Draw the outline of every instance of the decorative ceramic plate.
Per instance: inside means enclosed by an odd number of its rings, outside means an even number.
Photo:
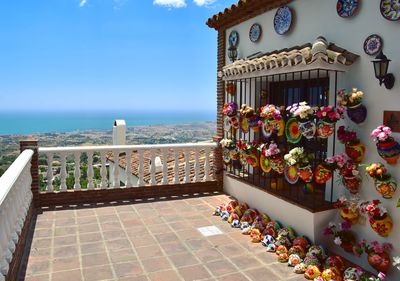
[[[381,50],[383,46],[383,42],[382,38],[379,35],[373,34],[369,36],[368,36],[364,42],[364,52],[369,55],[373,56],[379,53]]]
[[[247,118],[243,116],[241,116],[240,119],[240,127],[243,133],[248,133],[249,131],[249,125],[247,121]]]
[[[285,132],[286,138],[289,143],[293,143],[293,144],[297,143],[301,140],[302,136],[299,126],[299,124],[296,118],[292,118],[288,120],[285,127]]]
[[[271,171],[271,163],[269,158],[264,156],[265,155],[261,154],[260,161],[260,165],[263,172],[268,173]]]
[[[289,31],[292,24],[293,19],[293,15],[291,10],[288,6],[284,6],[277,9],[274,19],[274,28],[277,33],[281,35],[285,34]]]
[[[227,132],[229,132],[231,128],[230,118],[227,116],[224,118],[224,130]]]
[[[350,17],[354,15],[358,9],[359,5],[359,0],[338,0],[337,5],[337,12],[340,17]]]
[[[392,21],[396,21],[400,19],[400,0],[381,0],[380,6],[380,10],[383,17],[388,20]]]
[[[273,132],[273,129],[270,123],[266,118],[263,122],[262,127],[261,125],[261,130],[263,135],[266,139],[270,138]]]
[[[288,183],[293,184],[297,183],[297,182],[299,178],[298,173],[298,169],[296,165],[285,165],[284,172],[285,179],[286,179]]]

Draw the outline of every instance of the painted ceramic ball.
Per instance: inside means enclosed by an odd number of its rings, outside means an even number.
[[[241,230],[246,229],[250,227],[250,224],[247,222],[242,222],[240,225]]]
[[[278,237],[275,243],[278,246],[283,245],[287,247],[288,248],[289,248],[293,245],[292,244],[290,240],[287,236],[278,236]]]
[[[307,255],[304,259],[304,261],[303,262],[307,265],[305,266],[313,265],[320,266],[321,264],[319,260],[316,256],[311,255]]]
[[[292,242],[293,246],[298,246],[296,245],[303,247],[301,248],[306,249],[308,248],[310,244],[307,238],[303,236],[299,236],[299,237],[294,238]]]
[[[270,221],[266,226],[265,233],[263,234],[268,234],[274,236],[272,237],[277,237],[277,233],[280,228],[281,228],[280,224],[276,221]]]
[[[283,253],[279,254],[277,259],[278,261],[279,262],[284,263],[288,262],[288,253]]]
[[[334,267],[337,269],[341,272],[343,272],[345,268],[345,266],[344,261],[342,257],[338,256],[334,255],[336,256],[330,256],[326,259],[325,263],[325,267],[328,268]]]
[[[312,280],[317,277],[321,275],[321,272],[318,266],[314,265],[309,265],[306,270],[304,274],[304,277],[309,280]]]
[[[283,227],[285,228],[281,228],[278,232],[278,236],[285,236],[289,238],[291,240],[293,240],[295,237],[295,230],[294,232],[293,228],[289,227]]]
[[[326,252],[324,248],[320,245],[314,245],[310,247],[308,251],[307,256],[310,255],[316,256],[318,259],[322,260],[326,259]]]
[[[302,274],[306,271],[307,267],[304,263],[300,262],[302,263],[300,263],[296,265],[295,266],[293,270],[294,273],[298,274]]]
[[[342,281],[342,278],[340,272],[334,267],[326,269],[322,272],[323,281]]]
[[[305,249],[298,245],[295,246],[292,246],[289,250],[289,254],[297,254],[303,259],[305,258],[306,254]]]
[[[266,235],[262,241],[262,245],[267,246],[270,244],[274,244],[275,242],[275,238],[271,235]]]
[[[348,267],[344,272],[344,281],[359,281],[361,276],[361,275],[360,271],[353,267]]]
[[[279,255],[283,253],[288,253],[288,251],[286,247],[287,246],[282,245],[278,245],[280,246],[277,246],[276,250],[276,254]]]
[[[288,266],[294,267],[295,266],[301,263],[302,261],[301,257],[297,254],[291,254],[289,257],[288,262]]]

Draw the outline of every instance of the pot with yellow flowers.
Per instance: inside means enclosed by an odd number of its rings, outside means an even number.
[[[373,163],[366,167],[366,173],[373,179],[376,191],[381,194],[383,198],[387,199],[391,199],[393,196],[397,188],[397,183],[387,171],[386,167],[381,163]]]
[[[363,95],[364,95],[362,91],[358,90],[357,88],[353,88],[351,92],[350,93],[346,93],[344,89],[340,90],[337,95],[337,99],[339,104],[346,107],[347,109],[347,114],[350,119],[356,124],[360,124],[364,122],[367,116],[367,109],[362,103]]]

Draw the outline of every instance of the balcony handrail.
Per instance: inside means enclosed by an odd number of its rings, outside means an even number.
[[[34,153],[32,150],[28,149],[22,152],[19,156],[5,172],[0,179],[0,206],[3,203],[7,195],[15,184],[22,172],[31,160]]]

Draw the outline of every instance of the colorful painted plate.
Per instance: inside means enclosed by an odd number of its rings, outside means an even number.
[[[268,173],[270,172],[272,167],[271,168],[271,163],[269,158],[264,156],[265,155],[261,154],[260,161],[260,165],[263,172]]]
[[[289,165],[285,165],[284,172],[285,179],[286,179],[288,183],[293,184],[297,183],[297,182],[299,178],[298,173],[298,169],[296,165],[293,166]]]
[[[274,19],[274,28],[277,33],[281,35],[285,34],[286,33],[290,30],[292,24],[293,18],[292,10],[287,6],[284,6],[277,9]]]
[[[262,127],[261,125],[261,130],[263,135],[266,139],[270,138],[273,133],[273,129],[271,124],[269,120],[265,119],[263,122]]]
[[[390,21],[396,21],[400,19],[400,0],[381,0],[380,5],[380,9],[382,16],[386,19]]]
[[[285,134],[288,142],[293,144],[297,143],[301,140],[302,136],[299,126],[299,124],[296,118],[292,118],[288,120],[285,127]]]
[[[354,15],[357,11],[359,6],[359,0],[338,0],[337,3],[337,12],[340,17],[350,17]]]
[[[249,131],[249,125],[247,121],[247,118],[243,116],[240,116],[240,127],[242,132],[244,133],[248,133]]]
[[[364,42],[364,52],[369,55],[373,56],[377,54],[381,51],[383,46],[383,42],[382,38],[378,35],[377,34],[373,34],[369,36],[368,36]]]

